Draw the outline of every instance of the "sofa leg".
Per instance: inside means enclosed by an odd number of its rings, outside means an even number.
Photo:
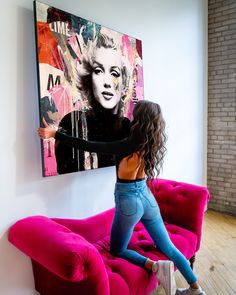
[[[191,268],[193,269],[193,265],[195,261],[195,257],[196,259],[195,255],[193,256],[189,259]]]

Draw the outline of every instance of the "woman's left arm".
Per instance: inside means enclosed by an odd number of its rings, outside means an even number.
[[[99,153],[104,154],[117,154],[115,155],[121,154],[125,156],[129,155],[133,152],[137,151],[137,148],[140,142],[140,138],[136,136],[132,136],[126,137],[120,140],[110,142],[90,141],[84,140],[80,138],[70,136],[58,131],[54,128],[50,126],[44,121],[45,128],[38,128],[38,134],[41,139],[47,139],[53,137],[58,140],[62,143],[69,146],[74,147],[80,150]]]
[[[80,139],[82,138],[73,137],[57,131],[55,134],[55,138],[61,142],[69,146],[74,147],[80,150],[104,154],[117,154],[128,155],[135,151],[135,147],[138,145],[129,137],[124,138],[120,140],[109,142],[91,141]]]

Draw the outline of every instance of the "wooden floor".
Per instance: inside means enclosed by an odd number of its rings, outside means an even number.
[[[201,248],[197,254],[194,266],[194,272],[198,278],[200,284],[205,291],[207,295],[236,295],[236,217],[208,210],[205,214],[203,229],[203,235],[201,244]],[[178,287],[187,287],[187,285],[181,274],[177,271],[175,274],[176,282]],[[163,289],[159,289],[151,295],[164,295]]]

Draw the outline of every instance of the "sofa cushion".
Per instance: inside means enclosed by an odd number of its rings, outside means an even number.
[[[196,234],[188,230],[172,224],[166,224],[166,227],[169,233],[169,235],[171,239],[174,244],[187,259],[189,259],[195,255],[196,251],[197,243],[198,239]]]
[[[116,294],[116,288],[122,289],[124,293],[122,294],[129,294],[127,290],[132,290],[131,294],[147,294],[155,288],[156,279],[153,273],[145,271],[144,269],[121,258],[112,256],[109,251],[110,245],[110,236],[107,235],[93,244],[99,252],[104,260],[110,283],[110,285],[114,289],[112,294]],[[134,250],[147,257],[154,260],[167,259],[167,257],[158,250],[158,245],[155,246],[150,236],[141,222],[140,222],[135,226],[133,234],[129,243],[128,248]],[[194,255],[197,243],[197,238],[196,234],[172,224],[165,224],[172,241],[175,245],[184,255],[188,260]],[[137,285],[133,284],[134,281],[142,283]],[[141,285],[143,289],[140,290]]]

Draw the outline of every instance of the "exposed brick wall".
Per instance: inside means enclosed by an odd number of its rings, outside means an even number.
[[[208,89],[208,180],[208,185],[211,195],[211,199],[209,207],[215,210],[236,215],[236,0],[208,0],[208,56],[209,60],[208,64],[209,68]]]

